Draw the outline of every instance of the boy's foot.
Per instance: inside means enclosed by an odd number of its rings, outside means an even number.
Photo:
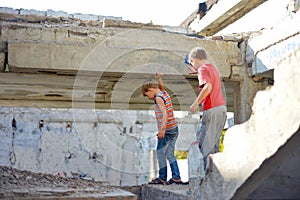
[[[157,184],[168,185],[168,182],[166,180],[162,180],[159,178],[157,178],[149,182],[149,184]]]
[[[173,183],[178,184],[186,185],[189,183],[187,182],[182,182],[181,179],[177,179],[171,178],[168,182],[168,184],[175,184]]]

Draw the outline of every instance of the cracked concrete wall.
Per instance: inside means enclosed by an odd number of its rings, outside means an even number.
[[[153,161],[149,156],[152,150],[156,149],[156,120],[153,115],[149,115],[148,111],[113,111],[97,110],[97,111],[74,109],[49,109],[27,108],[16,108],[2,107],[0,110],[0,165],[11,166],[19,169],[45,173],[66,175],[69,177],[83,177],[96,180],[108,182],[113,185],[120,185],[125,186],[140,185],[148,182],[151,175],[155,174],[153,167],[150,167]],[[182,120],[182,124],[179,124],[180,135],[175,149],[186,150],[193,138],[198,125],[198,119],[189,117]]]

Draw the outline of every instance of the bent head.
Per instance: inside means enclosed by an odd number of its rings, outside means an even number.
[[[160,89],[159,88],[158,83],[157,83],[153,81],[148,81],[144,82],[144,83],[142,87],[142,94],[145,98],[146,96],[150,99],[154,99],[156,95],[156,90]]]

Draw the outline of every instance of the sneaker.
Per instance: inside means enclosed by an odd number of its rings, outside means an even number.
[[[179,179],[171,178],[168,182],[168,184],[175,184],[173,183],[178,184],[186,185],[189,183],[187,182],[182,182],[181,179]]]
[[[157,184],[166,185],[169,183],[165,180],[163,180],[159,178],[157,178],[155,179],[150,181],[148,184]]]

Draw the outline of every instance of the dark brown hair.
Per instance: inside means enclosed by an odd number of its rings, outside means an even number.
[[[159,88],[158,83],[152,80],[147,80],[149,81],[145,81],[142,86],[142,95],[145,96],[145,94],[149,89],[150,88]]]

